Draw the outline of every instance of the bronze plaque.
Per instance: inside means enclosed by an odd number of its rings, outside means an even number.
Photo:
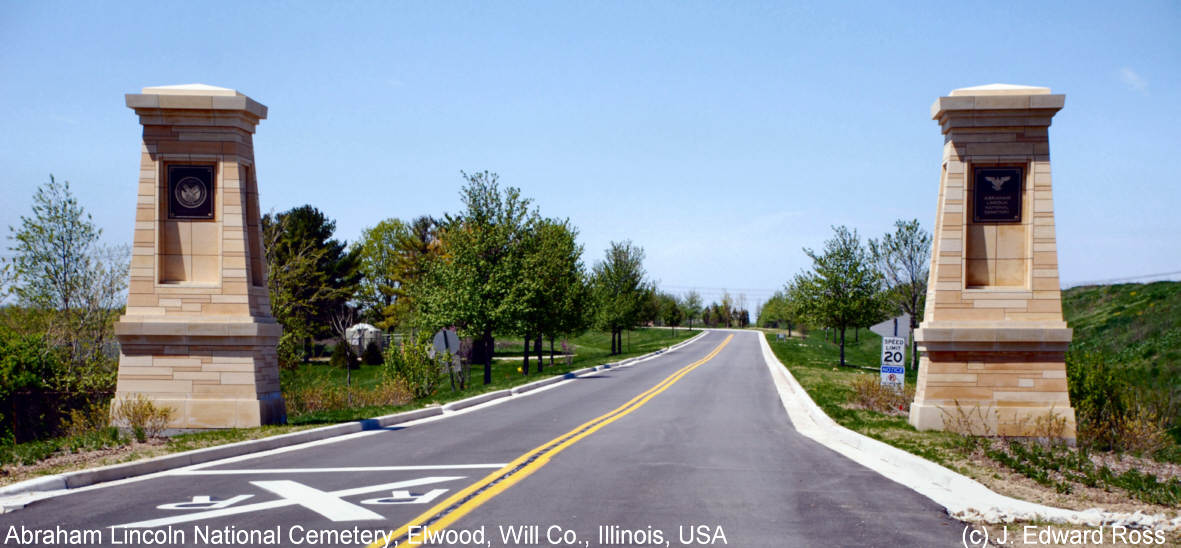
[[[214,215],[214,167],[210,165],[169,165],[167,169],[168,219],[212,219]]]
[[[973,222],[998,223],[1021,222],[1022,207],[1023,167],[981,167],[974,170]]]

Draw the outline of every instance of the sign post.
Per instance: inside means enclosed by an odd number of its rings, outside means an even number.
[[[882,337],[882,343],[881,364],[880,369],[882,385],[893,387],[899,390],[903,389],[905,373],[904,362],[904,351],[906,344],[906,339],[899,337]]]

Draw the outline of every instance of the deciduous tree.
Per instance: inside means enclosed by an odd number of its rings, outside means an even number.
[[[644,250],[628,241],[623,242],[611,242],[610,247],[606,250],[604,259],[596,264],[593,270],[592,285],[596,308],[595,324],[599,328],[610,332],[612,339],[611,355],[622,353],[622,330],[634,328],[642,312],[644,304],[653,288],[646,278],[646,273],[643,266]]]
[[[523,244],[538,218],[536,210],[530,210],[530,201],[521,197],[518,189],[511,187],[501,190],[496,173],[484,171],[469,175],[462,173],[467,182],[461,193],[465,210],[458,215],[447,215],[440,224],[438,258],[429,262],[428,268],[414,293],[418,310],[415,322],[431,330],[452,326],[457,327],[462,335],[473,338],[472,362],[484,364],[484,384],[491,384],[491,366],[494,349],[494,333],[515,331],[524,304],[513,299],[513,291],[522,276]]]
[[[358,259],[359,283],[355,298],[362,317],[385,331],[390,331],[398,324],[392,316],[395,301],[400,297],[401,282],[399,275],[400,258],[398,254],[398,242],[409,236],[409,229],[399,219],[391,218],[382,221],[374,226],[363,230],[361,239],[356,243]]]
[[[917,219],[908,221],[896,220],[894,232],[885,234],[881,240],[870,239],[868,243],[871,256],[885,280],[886,298],[900,311],[910,315],[910,339],[914,345],[913,333],[922,317],[929,275],[932,244],[932,235],[924,230]],[[911,348],[912,367],[918,367],[917,345]]]
[[[585,303],[585,272],[581,260],[582,248],[576,241],[576,231],[566,220],[542,219],[533,224],[525,238],[522,260],[522,274],[513,288],[511,299],[519,304],[518,332],[525,339],[525,361],[522,369],[523,375],[529,372],[529,343],[533,342],[539,373],[542,369],[541,342],[544,337],[550,338],[552,355],[554,338],[566,329],[577,329],[584,315],[581,310]]]
[[[692,330],[692,323],[694,319],[698,319],[701,315],[702,305],[702,300],[697,291],[692,290],[687,293],[682,301],[682,307],[684,312],[684,316],[690,330]]]
[[[68,182],[58,183],[51,174],[49,182],[39,187],[33,197],[33,210],[30,216],[21,216],[19,228],[9,227],[12,256],[5,267],[11,277],[11,289],[22,306],[35,311],[44,323],[50,343],[66,351],[65,362],[70,370],[59,380],[66,385],[58,388],[69,390],[76,385],[91,383],[99,379],[113,380],[113,360],[104,358],[103,345],[112,337],[112,322],[121,306],[128,279],[129,255],[127,247],[108,247],[100,244],[101,231],[71,192]]]
[[[823,253],[817,253],[805,247],[804,252],[814,261],[811,270],[798,274],[793,281],[793,295],[807,316],[814,319],[821,325],[832,327],[839,332],[840,364],[845,366],[845,333],[847,328],[867,325],[866,321],[882,311],[881,285],[883,281],[867,249],[862,245],[856,231],[841,227],[834,227],[834,237],[826,241]]]

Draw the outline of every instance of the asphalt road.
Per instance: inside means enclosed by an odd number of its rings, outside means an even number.
[[[959,546],[962,526],[931,501],[797,434],[784,411],[762,359],[756,333],[711,332],[696,342],[631,367],[602,371],[543,390],[445,417],[316,444],[179,469],[163,475],[92,488],[33,503],[22,510],[0,516],[0,544],[25,545],[28,540],[78,541],[77,545],[358,546],[397,530],[401,547],[423,541],[422,531],[405,525],[434,524],[446,546],[768,546]]]

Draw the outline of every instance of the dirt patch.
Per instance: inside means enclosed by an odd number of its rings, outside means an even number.
[[[1106,466],[1118,475],[1133,469],[1156,476],[1161,481],[1166,481],[1173,478],[1181,478],[1181,464],[1162,462],[1133,456],[1125,454],[1109,453],[1094,453],[1089,456],[1096,466]]]
[[[1138,511],[1148,514],[1163,514],[1171,518],[1179,515],[1180,508],[1145,503],[1132,497],[1122,489],[1116,488],[1089,487],[1078,483],[1071,483],[1071,493],[1060,493],[1054,488],[1044,486],[1027,477],[988,457],[982,448],[961,459],[956,464],[971,477],[995,492],[1015,498],[1056,507],[1074,510],[1086,510],[1098,507],[1106,511],[1131,513]],[[1150,472],[1150,467],[1173,475],[1156,475],[1162,480],[1176,476],[1178,466],[1134,457],[1104,453],[1092,455],[1092,459],[1121,463],[1124,470],[1142,465],[1141,471]],[[1005,442],[993,440],[993,449],[1000,449]]]
[[[11,484],[41,476],[76,470],[92,468],[158,456],[168,453],[166,439],[151,439],[145,443],[133,442],[124,446],[71,453],[59,453],[31,465],[11,464],[0,466],[0,486]]]

